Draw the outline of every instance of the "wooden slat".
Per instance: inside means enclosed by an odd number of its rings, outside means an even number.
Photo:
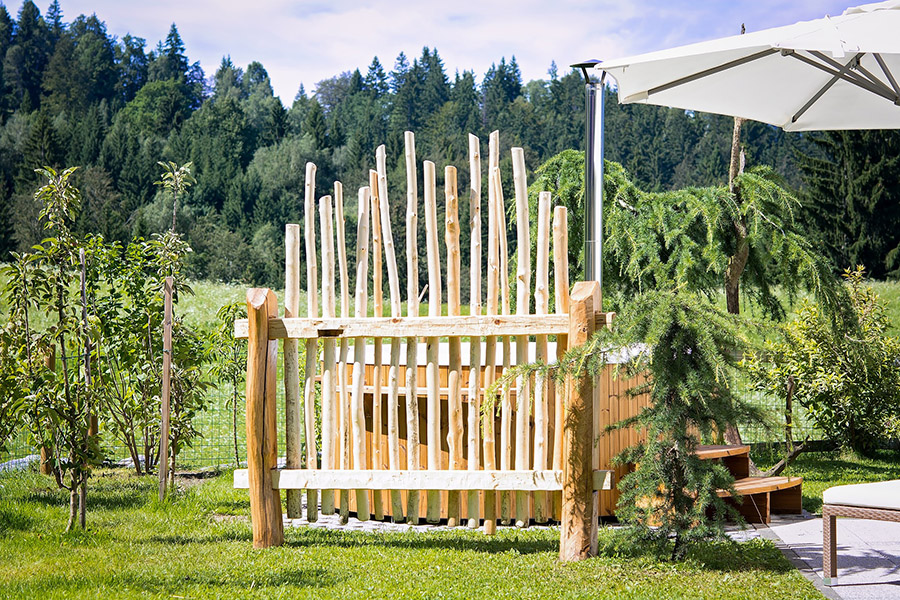
[[[418,320],[419,316],[418,259],[417,241],[418,225],[418,205],[415,142],[414,133],[407,131],[404,136],[407,183],[406,241],[407,261],[407,319]],[[408,469],[415,470],[420,469],[420,443],[418,398],[414,395],[406,395],[407,458]],[[407,334],[407,354],[406,381],[407,389],[417,389],[417,334]],[[407,519],[412,524],[417,524],[419,520],[419,494],[417,490],[410,490],[407,495]]]
[[[711,459],[728,457],[749,454],[750,450],[750,446],[746,445],[707,445],[703,446],[698,446],[695,451],[695,454],[698,458],[707,460]]]
[[[285,402],[285,430],[286,464],[288,468],[301,468],[302,462],[301,433],[303,429],[299,374],[299,349],[297,340],[285,339],[283,345],[284,380]],[[299,316],[300,274],[300,226],[296,224],[287,224],[285,230],[285,301],[284,316],[290,318]],[[290,490],[286,495],[286,511],[288,518],[301,518],[302,499],[300,490]]]
[[[481,269],[482,253],[481,230],[481,178],[480,143],[478,137],[469,134],[470,198],[469,212],[470,216],[470,315],[478,317],[481,313]],[[471,471],[478,471],[480,464],[479,455],[480,378],[481,343],[471,344],[470,357],[468,395],[470,399],[468,407],[467,431],[468,455],[467,468]],[[468,495],[467,509],[468,527],[473,529],[479,526],[479,491],[471,491]]]
[[[313,471],[302,469],[271,469],[272,489],[322,489],[326,488],[343,489],[371,489],[402,490],[415,489],[464,491],[468,490],[517,491],[558,491],[562,489],[563,472],[558,470],[528,471],[508,471],[486,470],[475,471],[381,470],[321,470]],[[613,481],[612,471],[598,470],[593,473],[593,489],[609,489]],[[249,482],[246,469],[234,470],[234,489],[246,489]]]
[[[306,166],[304,209],[306,268],[307,266],[307,318],[318,318],[318,281],[316,251],[315,216],[315,186],[316,164],[308,162]],[[317,340],[307,339],[305,345],[304,398],[304,413],[307,468],[318,468],[318,458],[316,434],[315,387],[318,346]],[[311,522],[316,520],[318,513],[318,493],[310,490],[307,494],[307,504],[308,518]],[[328,496],[327,492],[323,492],[322,504],[325,511],[330,507],[333,513],[333,501]],[[323,467],[335,466],[330,461],[326,462],[323,454]],[[271,340],[271,328],[269,334]]]
[[[353,338],[362,335],[373,337],[427,337],[444,336],[451,332],[461,337],[514,336],[523,335],[559,335],[564,333],[566,325],[566,315],[556,314],[543,316],[535,315],[508,315],[451,316],[360,318],[312,318],[273,319],[269,332],[270,339],[295,338],[299,339],[332,338]],[[240,319],[235,322],[234,338],[243,339],[247,338],[247,319]]]
[[[551,193],[542,191],[539,195],[538,210],[535,295],[535,314],[546,315],[549,311],[549,262],[550,240],[550,213]],[[534,384],[534,443],[533,468],[538,471],[548,468],[548,436],[549,428],[548,419],[549,415],[548,398],[549,386],[545,377],[537,373]],[[536,522],[541,523],[545,522],[549,515],[547,494],[539,493],[534,496],[534,517]],[[536,336],[536,361],[547,364],[548,360],[548,336]]]
[[[517,246],[516,297],[516,315],[527,315],[530,311],[531,273],[530,246],[530,231],[527,184],[523,148],[511,148],[516,212]],[[516,450],[515,457],[515,468],[520,471],[531,467],[530,411],[531,403],[530,377],[521,375],[516,378],[517,395],[515,417]],[[525,492],[517,491],[515,502],[516,527],[527,527],[530,519],[529,498]],[[528,362],[527,346],[528,335],[516,336],[516,365],[522,365]]]
[[[428,290],[429,302],[429,317],[440,316],[442,303],[440,259],[436,212],[436,189],[435,166],[432,161],[424,161],[424,201],[426,228],[427,255],[429,286]],[[439,337],[433,335],[426,338],[426,385],[428,389],[426,422],[427,442],[427,469],[436,470],[441,469],[440,458],[440,434],[441,408],[438,394],[439,382],[438,349]],[[440,495],[434,490],[428,490],[426,520],[430,523],[437,523],[440,519]]]
[[[445,170],[445,241],[447,248],[447,292],[448,312],[450,316],[459,316],[461,312],[461,285],[460,228],[458,212],[457,172],[455,167],[447,166]],[[447,404],[449,432],[447,438],[450,469],[457,470],[463,468],[464,427],[462,413],[461,386],[462,371],[461,354],[461,341],[459,337],[450,337],[449,342],[448,399]],[[448,506],[447,510],[448,526],[452,527],[460,525],[460,493],[451,491],[448,496]]]

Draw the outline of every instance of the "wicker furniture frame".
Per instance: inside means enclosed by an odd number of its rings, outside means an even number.
[[[822,513],[823,517],[823,581],[825,585],[830,586],[835,584],[837,580],[837,541],[836,520],[837,516],[863,519],[900,522],[900,510],[872,508],[837,504],[824,504]]]

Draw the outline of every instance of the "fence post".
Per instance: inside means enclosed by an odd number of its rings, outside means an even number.
[[[277,449],[276,404],[276,377],[277,341],[268,340],[268,319],[277,317],[277,300],[272,290],[254,287],[247,292],[248,340],[246,397],[246,417],[249,488],[253,542],[255,549],[283,545],[283,530],[280,493],[272,489],[271,470],[276,467]]]
[[[578,378],[570,378],[567,384],[564,421],[564,452],[560,560],[565,561],[583,560],[596,554],[597,542],[597,522],[596,493],[593,489],[593,472],[592,449],[594,444],[593,393],[594,383],[593,378],[584,373]],[[595,281],[577,283],[572,290],[569,308],[569,324],[568,347],[573,348],[585,343],[595,331],[595,315],[600,309],[600,283]]]

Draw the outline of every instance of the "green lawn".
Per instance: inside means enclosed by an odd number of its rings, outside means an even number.
[[[165,505],[156,503],[154,478],[138,478],[125,472],[101,471],[91,481],[87,533],[63,534],[67,498],[50,487],[51,481],[34,473],[2,474],[0,482],[0,598],[336,598],[767,598],[821,598],[812,585],[803,578],[771,543],[759,539],[745,544],[713,543],[697,546],[683,563],[660,562],[625,542],[620,529],[601,530],[599,558],[565,566],[557,561],[558,530],[504,530],[493,538],[468,530],[432,533],[374,534],[332,532],[303,528],[288,530],[283,548],[258,551],[251,548],[247,493],[230,489],[230,472],[187,490]]]

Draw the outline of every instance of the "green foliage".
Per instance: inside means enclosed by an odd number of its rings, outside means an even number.
[[[678,289],[647,292],[635,300],[618,320],[616,340],[620,343],[626,340],[639,346],[623,346],[638,351],[627,367],[630,373],[643,372],[649,376],[645,389],[635,389],[629,393],[649,392],[650,404],[635,416],[615,424],[613,428],[634,426],[644,433],[643,441],[624,451],[616,460],[638,466],[621,480],[617,517],[635,524],[634,535],[652,542],[663,552],[670,552],[673,558],[683,558],[687,545],[700,540],[724,536],[724,520],[736,514],[716,493],[718,489],[731,489],[733,478],[722,465],[700,460],[693,452],[702,440],[708,441],[731,424],[761,420],[760,413],[731,393],[736,353],[743,346],[739,318],[724,313],[702,296]]]
[[[852,310],[842,319],[829,319],[816,304],[803,300],[796,319],[781,327],[781,337],[767,341],[765,351],[749,355],[745,363],[758,389],[782,398],[786,396],[788,378],[793,378],[795,388],[794,397],[808,412],[827,437],[855,450],[868,451],[887,439],[900,437],[900,339],[887,335],[888,324],[884,307],[875,293],[865,282],[863,268],[845,272]]]

